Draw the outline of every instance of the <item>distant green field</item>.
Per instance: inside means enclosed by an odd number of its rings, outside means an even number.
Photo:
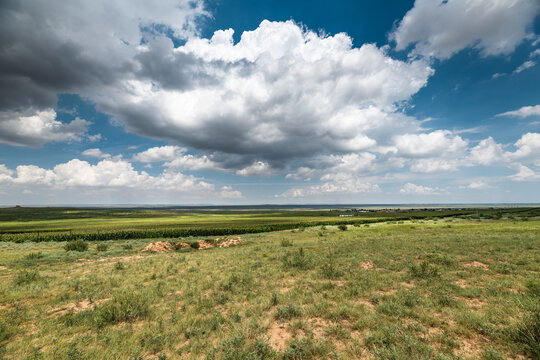
[[[200,235],[224,235],[238,233],[255,233],[317,225],[359,224],[393,220],[397,221],[410,219],[437,218],[452,216],[463,216],[473,218],[497,218],[513,216],[528,218],[540,215],[539,208],[476,209],[433,211],[365,212],[355,212],[351,210],[314,210],[292,211],[288,210],[198,211],[184,211],[133,209],[88,209],[66,208],[8,208],[0,210],[0,236],[3,241],[43,241],[76,239],[93,240],[126,239],[195,236]],[[353,217],[341,217],[348,214]]]

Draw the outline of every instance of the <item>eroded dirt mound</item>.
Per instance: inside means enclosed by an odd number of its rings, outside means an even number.
[[[209,249],[210,248],[214,247],[214,244],[205,240],[199,240],[199,245],[198,249],[201,250]]]
[[[190,244],[186,243],[178,243],[177,242],[176,247],[178,250],[182,250],[187,249],[191,247]]]
[[[240,237],[235,238],[237,239],[228,239],[221,242],[217,245],[221,248],[222,247],[228,247],[236,245],[238,245],[244,242],[242,238]],[[218,240],[219,242],[219,238],[215,240]]]
[[[163,253],[168,252],[175,251],[175,247],[169,242],[163,241],[161,242],[155,242],[148,245],[143,249],[140,251],[142,252],[153,251],[151,252]]]

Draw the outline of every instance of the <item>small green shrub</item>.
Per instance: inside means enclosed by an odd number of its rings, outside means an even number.
[[[101,243],[96,246],[96,250],[101,252],[106,251],[107,251],[108,247],[106,244]]]
[[[188,242],[185,242],[189,244],[191,248],[196,249],[200,248],[199,247],[199,242],[197,241],[186,241]]]
[[[533,358],[540,359],[540,304],[537,304],[536,308],[530,313],[525,315],[520,323],[511,334],[512,339],[523,348],[523,350]]]
[[[280,243],[282,247],[288,247],[293,246],[293,242],[290,240],[285,238],[281,238],[281,242]]]
[[[413,263],[409,269],[409,273],[411,277],[416,278],[423,279],[427,279],[438,278],[440,275],[438,269],[427,261],[423,261],[418,265]]]
[[[343,224],[339,224],[341,225],[338,225],[338,229],[342,231],[346,231],[348,229],[347,225]]]
[[[30,253],[25,256],[24,257],[25,260],[35,260],[40,259],[44,257],[44,254],[41,252],[34,252]]]
[[[324,263],[321,267],[321,272],[324,277],[330,279],[335,279],[340,277],[344,275],[344,272],[338,267],[333,259],[329,259],[328,262]]]
[[[276,306],[279,302],[279,298],[277,293],[273,291],[271,296],[270,305],[271,306]]]
[[[285,306],[276,308],[275,318],[282,321],[285,320],[289,320],[293,318],[298,317],[302,314],[299,308],[291,304]]]
[[[117,262],[116,262],[114,267],[116,271],[117,270],[123,270],[125,269],[125,265],[121,262],[119,261]]]
[[[88,243],[84,241],[80,240],[75,240],[67,242],[64,248],[67,251],[76,251],[83,252],[88,250]]]
[[[133,248],[132,244],[125,244],[121,246],[123,247],[122,248],[125,250],[132,250]]]
[[[94,320],[98,326],[102,326],[110,324],[115,324],[126,321],[132,321],[143,318],[147,318],[150,313],[150,300],[148,295],[141,292],[136,292],[128,290],[123,290],[115,295],[111,300],[97,307],[94,311]]]
[[[16,285],[22,285],[31,283],[37,281],[41,279],[41,277],[37,270],[23,270],[18,272],[16,276],[14,281]]]
[[[12,328],[8,323],[4,322],[0,322],[0,343],[11,338],[14,334],[14,332]]]
[[[283,264],[287,268],[291,268],[308,269],[311,265],[311,260],[305,254],[303,248],[299,248],[297,252],[290,252],[285,255],[282,259]]]

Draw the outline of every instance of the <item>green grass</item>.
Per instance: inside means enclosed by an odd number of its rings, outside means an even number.
[[[340,230],[347,230],[346,224],[360,225],[390,220],[417,219],[432,219],[458,215],[472,219],[487,219],[509,217],[521,220],[540,215],[538,208],[508,208],[503,210],[495,209],[479,209],[409,212],[411,211],[355,213],[353,217],[342,218],[338,215],[351,214],[350,210],[301,210],[280,211],[276,210],[210,211],[186,211],[123,209],[34,208],[0,208],[0,241],[65,241],[79,239],[89,241],[150,238],[199,236],[213,236],[248,233],[256,233],[305,227],[319,225],[340,225]]]
[[[496,219],[480,217],[468,218],[401,220],[339,230],[337,226],[307,227],[303,230],[243,235],[244,243],[230,248],[192,249],[160,254],[138,252],[153,240],[145,239],[89,242],[87,251],[64,251],[65,242],[0,242],[0,358],[160,359],[358,359],[490,359],[539,358],[540,298],[540,222],[534,213],[525,221],[515,220],[525,212],[511,211]],[[202,237],[187,240],[194,243]]]

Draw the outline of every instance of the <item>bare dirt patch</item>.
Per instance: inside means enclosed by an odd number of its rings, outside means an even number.
[[[477,359],[481,358],[481,356],[485,347],[484,340],[480,337],[472,339],[463,339],[459,347],[454,350],[455,355],[461,357],[473,359]]]
[[[186,249],[191,248],[190,244],[183,242],[181,243],[177,243],[176,245],[177,249],[182,250]]]
[[[174,245],[169,242],[165,241],[160,241],[149,244],[145,248],[140,251],[143,252],[150,252],[148,251],[160,253],[171,252],[176,250]]]
[[[271,347],[278,351],[284,351],[287,347],[287,343],[291,340],[292,336],[288,328],[289,327],[287,323],[273,322],[268,329],[269,343]]]
[[[374,267],[374,265],[372,261],[371,260],[367,260],[360,263],[360,267],[365,270],[373,269]]]
[[[479,269],[483,270],[487,270],[489,269],[488,265],[485,264],[481,262],[475,261],[467,263],[466,263],[462,266],[471,268],[470,267]]]
[[[325,319],[316,317],[318,318],[312,318],[308,320],[309,325],[314,336],[316,338],[325,337],[326,333],[325,329],[331,326],[332,324],[331,322]]]
[[[354,302],[358,304],[361,304],[368,308],[373,310],[375,307],[375,305],[368,300],[367,299],[359,298],[360,299],[355,299]]]
[[[395,289],[387,289],[385,290],[377,290],[376,293],[380,295],[392,295],[398,291]]]
[[[92,303],[88,298],[78,302],[74,302],[66,304],[60,307],[54,308],[49,312],[49,316],[56,318],[67,314],[71,312],[76,313],[87,310],[92,310],[98,305],[106,301],[110,300],[110,297],[105,299],[101,299],[92,301]]]
[[[207,249],[212,248],[214,247],[214,243],[204,240],[199,240],[198,243],[199,244],[198,248],[199,250],[203,250]]]
[[[463,288],[465,288],[470,287],[467,282],[463,279],[460,279],[455,282],[458,286],[459,286]]]
[[[219,242],[220,240],[219,238],[215,239],[216,242],[216,239],[218,243],[218,247],[222,248],[223,247],[228,247],[238,245],[244,242],[242,238],[240,237],[235,238],[237,239],[231,238],[232,239],[227,239],[221,242]]]
[[[459,299],[461,300],[470,308],[475,309],[479,309],[486,305],[486,302],[480,299],[476,298],[469,298],[463,297]]]
[[[2,270],[8,270],[7,266],[0,265],[0,270],[4,271]]]

